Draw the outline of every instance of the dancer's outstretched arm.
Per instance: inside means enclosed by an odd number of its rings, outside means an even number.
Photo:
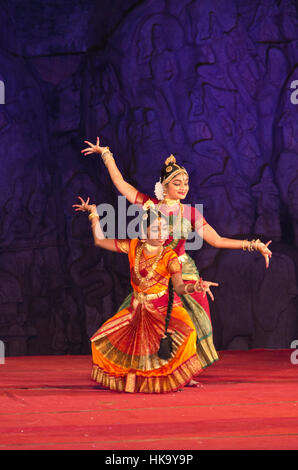
[[[134,205],[138,191],[135,187],[128,183],[124,180],[122,175],[118,168],[111,152],[108,147],[101,147],[99,144],[99,137],[98,137],[95,145],[88,141],[83,141],[90,146],[80,151],[86,156],[93,153],[100,154],[109,173],[112,181],[115,186],[120,193],[125,196],[128,201]]]
[[[233,239],[225,237],[220,236],[212,226],[207,223],[202,226],[200,223],[200,228],[196,228],[199,234],[208,244],[217,248],[238,249],[246,250],[251,251],[257,251],[264,256],[266,268],[270,267],[269,266],[269,260],[272,256],[272,253],[268,247],[272,240],[268,241],[266,244],[258,240],[251,240],[253,241]]]
[[[99,220],[99,216],[97,212],[96,205],[94,204],[89,205],[89,196],[86,202],[79,196],[77,197],[81,200],[81,204],[74,204],[72,207],[77,211],[89,212],[89,218],[91,221],[92,232],[94,240],[95,245],[108,250],[113,251],[118,251],[116,247],[115,240],[113,239],[109,239],[105,238],[100,225]]]
[[[210,289],[211,286],[218,286],[219,284],[215,282],[205,281],[201,278],[195,283],[191,283],[187,284],[183,281],[181,273],[177,272],[171,276],[172,281],[175,292],[180,295],[190,294],[194,292],[204,292],[204,297],[207,293],[214,302],[214,297]]]
[[[174,289],[178,295],[190,294],[194,292],[203,292],[203,297],[207,294],[209,295],[212,301],[214,301],[214,297],[210,289],[211,286],[218,286],[218,283],[204,280],[200,276],[197,282],[193,283],[185,283],[183,280],[181,271],[182,267],[181,263],[178,258],[176,253],[176,257],[172,258],[168,263],[168,267],[171,277],[173,284]],[[200,221],[203,222],[204,226],[207,224],[206,220],[200,216]]]

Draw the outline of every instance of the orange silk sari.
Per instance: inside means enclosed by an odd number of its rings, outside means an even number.
[[[122,310],[104,323],[91,339],[93,365],[92,372],[92,379],[103,387],[121,392],[165,393],[175,391],[185,385],[200,372],[202,368],[196,352],[196,331],[188,314],[182,305],[180,298],[175,294],[168,330],[172,335],[173,343],[173,350],[171,358],[167,360],[160,359],[157,354],[159,348],[160,340],[164,333],[168,301],[168,284],[171,274],[181,271],[181,265],[175,252],[169,248],[164,248],[164,252],[155,269],[154,274],[149,280],[140,281],[135,271],[136,252],[142,242],[136,240],[115,240],[117,251],[128,254],[131,273],[131,282],[134,292],[129,307]],[[155,257],[149,257],[143,252],[140,258],[139,271],[142,276],[146,276],[153,264]]]

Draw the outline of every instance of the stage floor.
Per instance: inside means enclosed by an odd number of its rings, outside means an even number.
[[[91,356],[55,356],[7,358],[5,364],[0,366],[0,450],[11,449],[77,449],[133,450],[146,449],[152,450],[263,449],[298,449],[298,365],[291,364],[291,350],[252,350],[248,351],[219,351],[220,360],[205,370],[200,377],[201,388],[185,387],[182,392],[160,395],[124,394],[98,389],[90,379],[91,365]]]

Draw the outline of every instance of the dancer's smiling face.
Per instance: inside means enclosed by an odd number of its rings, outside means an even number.
[[[185,198],[189,190],[189,177],[183,172],[181,172],[168,183],[165,185],[166,193],[166,197],[170,199],[178,199],[180,200]]]

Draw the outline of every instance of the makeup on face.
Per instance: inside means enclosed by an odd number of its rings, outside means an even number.
[[[168,197],[172,197],[180,199],[180,198],[184,198],[187,194],[189,189],[189,179],[186,175],[182,174],[183,175],[179,175],[173,179],[173,180],[168,183]]]
[[[163,245],[169,236],[169,228],[167,222],[164,220],[156,220],[156,221],[152,223],[150,227],[149,226],[147,231],[148,239],[148,243],[158,246]]]

